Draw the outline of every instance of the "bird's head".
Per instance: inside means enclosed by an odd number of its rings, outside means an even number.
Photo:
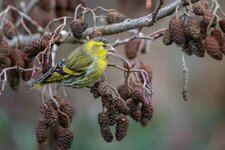
[[[109,50],[113,50],[112,49],[111,45],[105,38],[99,37],[88,41],[86,46],[88,51],[90,51],[88,52],[92,54],[91,55],[98,57],[105,57],[103,58],[107,57],[107,53]]]

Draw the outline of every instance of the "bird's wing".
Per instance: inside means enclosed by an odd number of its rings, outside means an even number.
[[[82,48],[76,49],[71,52],[68,56],[55,66],[53,67],[40,78],[36,80],[36,81],[30,84],[30,87],[35,88],[36,88],[43,85],[48,83],[57,82],[67,79],[71,77],[76,78],[86,74],[88,67],[89,66],[93,63],[93,59],[92,58],[88,59],[90,56],[89,56],[82,51],[83,46]],[[74,59],[76,60],[73,60]]]

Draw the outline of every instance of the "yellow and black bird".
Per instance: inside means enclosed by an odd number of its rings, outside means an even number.
[[[102,38],[96,38],[91,40],[90,40],[73,50],[69,55],[56,65],[53,67],[41,77],[32,83],[30,84],[31,88],[37,88],[44,85],[51,83],[62,83],[63,85],[75,88],[79,88],[91,86],[93,84],[102,76],[106,68],[108,63],[107,56],[109,50],[111,50],[111,46],[110,44],[106,39]]]

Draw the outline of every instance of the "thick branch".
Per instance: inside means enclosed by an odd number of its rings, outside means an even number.
[[[126,20],[124,22],[112,24],[110,25],[97,26],[96,29],[102,32],[103,35],[110,35],[119,33],[124,32],[129,30],[138,28],[143,27],[149,27],[153,25],[154,21],[152,18],[154,14],[150,14],[139,18]],[[168,16],[175,12],[176,7],[180,4],[180,0],[177,0],[159,10],[157,14],[155,19],[158,20],[159,20]],[[91,34],[93,30],[93,28],[91,27],[84,31],[82,35],[82,38],[85,38]],[[191,0],[192,4],[194,2],[200,1],[198,0]],[[71,37],[67,40],[71,40],[72,36],[69,36]]]
[[[97,26],[96,29],[102,32],[103,35],[110,35],[119,33],[127,31],[133,29],[141,28],[142,27],[149,27],[153,25],[154,23],[154,21],[153,14],[150,14],[148,15],[134,19],[125,20],[124,22],[112,24],[110,25]],[[175,12],[176,7],[179,5],[181,0],[177,0],[159,10],[156,16],[155,20],[159,20],[168,16]],[[91,27],[89,28],[83,32],[82,37],[83,38],[85,38],[91,34],[93,30],[93,27]],[[72,42],[75,40],[73,36],[71,35],[70,35],[65,42]],[[200,1],[198,0],[189,0],[193,3],[194,2]],[[65,38],[69,33],[65,33],[63,30]],[[23,43],[23,40],[20,41]]]

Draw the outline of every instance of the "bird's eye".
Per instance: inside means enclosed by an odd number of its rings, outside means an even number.
[[[106,49],[108,47],[106,46],[108,45],[104,44],[101,46]]]

